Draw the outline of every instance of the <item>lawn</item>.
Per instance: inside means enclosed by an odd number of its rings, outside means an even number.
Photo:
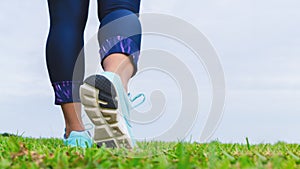
[[[9,135],[2,135],[0,138],[0,168],[76,168],[141,168],[145,169],[150,168],[180,168],[184,169],[189,168],[281,168],[300,168],[300,148],[298,144],[288,144],[281,142],[274,144],[260,144],[256,145],[244,144],[223,144],[219,142],[213,142],[205,144],[193,143],[171,142],[139,142],[139,148],[131,150],[123,149],[111,149],[103,147],[99,148],[95,147],[86,149],[65,147],[61,139],[42,139],[26,138]]]

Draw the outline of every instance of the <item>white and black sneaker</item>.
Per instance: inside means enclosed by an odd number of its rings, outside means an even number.
[[[130,111],[132,109],[131,104],[125,91],[121,80],[119,76],[114,73],[110,72],[104,72],[99,75],[94,75],[87,78],[84,83],[80,88],[80,95],[81,101],[88,116],[95,126],[94,136],[94,140],[97,144],[99,148],[105,144],[106,147],[117,148],[121,147],[132,148],[136,145],[131,131],[131,127],[129,119]]]

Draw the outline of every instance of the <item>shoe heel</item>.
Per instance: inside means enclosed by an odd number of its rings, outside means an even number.
[[[121,129],[118,122],[119,121],[118,116],[117,107],[118,109],[118,101],[116,91],[114,87],[110,81],[104,77],[99,75],[95,75],[97,76],[92,76],[86,79],[84,83],[80,88],[80,95],[81,101],[84,107],[84,109],[90,119],[95,126],[94,139],[99,148],[104,144],[110,148],[121,147],[132,148],[131,142],[130,138],[126,137],[125,133]]]

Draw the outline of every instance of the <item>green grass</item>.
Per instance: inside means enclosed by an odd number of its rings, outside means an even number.
[[[189,168],[264,168],[300,168],[300,148],[298,144],[288,144],[280,142],[276,144],[262,144],[256,145],[244,144],[224,144],[217,142],[213,142],[206,144],[171,142],[173,143],[155,142],[147,142],[139,143],[140,148],[133,150],[119,149],[97,148],[95,147],[86,149],[72,148],[64,146],[62,140],[56,139],[40,139],[26,138],[14,136],[0,136],[0,169],[5,168],[84,168],[144,168],[142,169],[153,168],[157,169],[164,168],[180,168],[184,169]]]

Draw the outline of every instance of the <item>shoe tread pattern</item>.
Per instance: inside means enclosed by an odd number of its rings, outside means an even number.
[[[103,76],[99,75],[94,75],[87,78],[84,82],[80,89],[80,93],[82,103],[86,112],[88,116],[95,125],[95,130],[94,139],[98,147],[104,146],[111,148],[121,147],[132,148],[130,144],[130,140],[120,129],[118,125],[117,116],[118,101],[116,92],[115,88],[111,82]]]

